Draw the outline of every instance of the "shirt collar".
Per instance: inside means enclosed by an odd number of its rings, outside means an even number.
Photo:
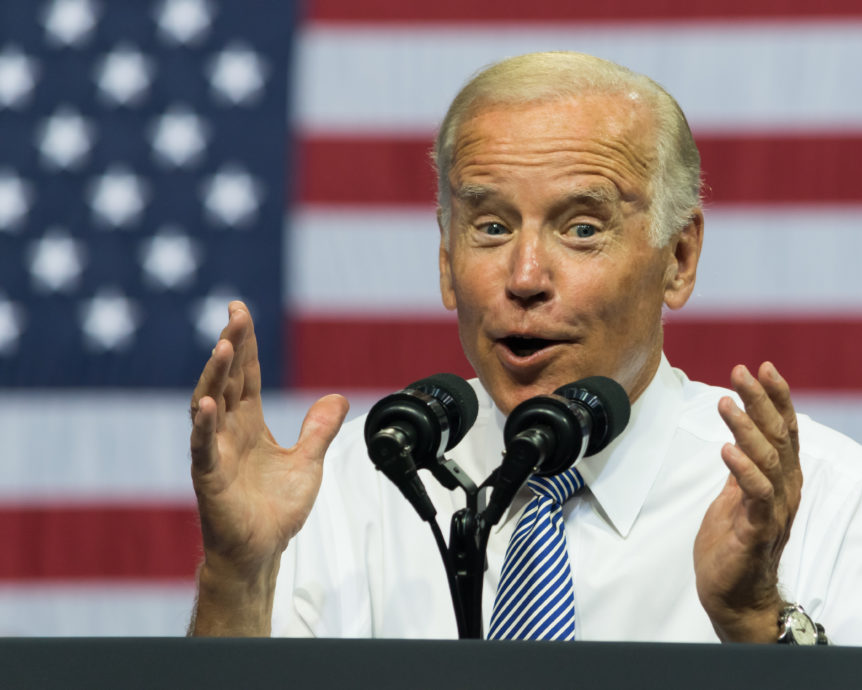
[[[674,434],[682,405],[682,383],[663,354],[658,369],[649,385],[632,407],[629,423],[623,433],[601,452],[581,460],[576,465],[595,499],[618,533],[624,538],[628,535],[657,476]],[[484,465],[478,473],[483,477],[499,464],[506,418],[496,407],[477,380],[472,380],[474,386],[480,394],[480,416],[489,419],[479,446],[487,452],[475,452]],[[532,495],[527,488],[523,488],[516,496],[493,531],[500,531],[509,520],[516,517]]]
[[[576,465],[596,500],[622,538],[628,535],[658,474],[676,429],[682,401],[682,385],[663,354],[658,369],[652,381],[632,407],[630,420],[625,431],[605,449],[596,455],[584,458]]]

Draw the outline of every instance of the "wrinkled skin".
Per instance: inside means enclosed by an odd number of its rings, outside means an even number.
[[[654,162],[651,115],[634,99],[623,95],[587,95],[574,99],[510,107],[486,107],[461,124],[450,178],[452,227],[442,233],[440,253],[441,293],[446,308],[457,310],[460,337],[466,355],[499,408],[506,414],[524,400],[589,375],[607,375],[622,383],[633,402],[648,385],[660,361],[662,345],[661,309],[682,307],[692,292],[702,240],[703,219],[700,210],[667,245],[657,248],[649,243],[650,173]],[[730,473],[726,487],[708,510],[697,538],[693,556],[699,597],[721,640],[774,642],[782,603],[777,587],[777,568],[799,501],[801,486],[795,416],[788,387],[772,365],[765,362],[755,380],[742,365],[733,369],[731,383],[744,402],[744,412],[727,396],[720,401],[719,413],[736,440],[722,449],[721,456]]]

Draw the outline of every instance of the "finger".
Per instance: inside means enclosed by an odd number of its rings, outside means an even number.
[[[190,440],[191,455],[193,472],[203,474],[211,471],[217,463],[218,455],[216,436],[218,416],[218,410],[215,400],[209,396],[203,396],[198,403],[198,408],[193,418],[193,423]]]
[[[789,476],[798,471],[798,454],[792,442],[788,424],[760,380],[754,379],[746,367],[739,365],[731,373],[731,382],[743,401],[747,413],[771,446],[775,448],[781,471]],[[751,455],[756,462],[763,460],[769,461],[771,457],[756,455]],[[753,448],[743,448],[749,454],[753,453]]]
[[[212,353],[203,370],[192,396],[191,407],[192,422],[196,416],[199,408],[199,401],[206,396],[213,398],[219,409],[218,419],[222,420],[224,411],[224,390],[227,383],[231,363],[234,358],[234,350],[230,341],[224,339],[219,341],[213,349]]]
[[[718,406],[719,414],[734,436],[738,449],[748,458],[753,461],[759,470],[774,486],[777,493],[782,496],[784,482],[782,466],[778,450],[765,436],[748,413],[739,408],[732,398],[726,396],[720,399]]]
[[[241,317],[239,312],[243,312],[247,315],[248,311],[244,304],[239,301],[233,301],[228,304],[228,318],[225,326],[220,333],[219,340],[229,340],[237,350],[245,335],[245,331],[247,324],[242,318],[234,318],[234,313]]]
[[[229,322],[225,330],[230,337],[235,350],[235,354],[230,367],[224,393],[225,404],[227,411],[235,408],[243,396],[243,391],[245,384],[243,362],[247,357],[247,351],[249,347],[249,334],[252,329],[250,315],[242,302],[234,301],[229,304]]]
[[[251,319],[248,309],[243,302],[236,300],[230,302],[228,306],[228,324],[223,332],[222,337],[227,337],[230,335],[238,352],[242,349],[250,325]],[[239,366],[239,357],[233,365],[234,369]]]
[[[243,339],[237,360],[236,366],[242,373],[242,389],[240,395],[241,399],[260,395],[261,386],[260,369],[258,355],[258,348],[253,320],[249,310],[243,302],[237,300],[228,305],[232,316],[235,312],[243,329]]]
[[[788,429],[784,418],[776,407],[773,401],[760,381],[754,378],[746,367],[738,364],[733,370],[731,376],[731,383],[743,402],[747,413],[764,436],[782,453],[792,450]]]
[[[211,357],[206,364],[193,394],[193,417],[196,410],[196,400],[205,395],[211,395],[221,398],[223,386],[223,375],[221,370],[225,362],[217,355],[220,351],[223,357],[226,351],[219,344],[226,340],[230,347],[229,351],[231,360],[227,362],[228,371],[232,364],[234,355],[243,337],[243,321],[230,318],[230,304],[229,306],[228,322],[220,333],[219,339],[213,349]],[[218,379],[219,391],[212,390],[214,379]]]
[[[303,422],[298,440],[294,448],[302,452],[307,458],[322,461],[327,449],[340,428],[349,409],[348,401],[341,395],[328,395],[315,402],[309,410]]]
[[[258,359],[258,350],[253,321],[251,316],[245,304],[240,301],[234,301],[229,304],[230,322],[236,334],[236,355],[231,367],[225,398],[227,409],[231,410],[241,401],[260,396],[261,386],[260,366]]]
[[[761,364],[758,374],[758,378],[777,410],[784,420],[795,456],[798,460],[799,446],[798,421],[792,401],[789,386],[785,379],[781,376],[774,364],[768,361]]]
[[[721,455],[733,478],[740,489],[748,500],[746,506],[750,522],[754,524],[761,524],[770,522],[773,514],[775,499],[775,486],[756,464],[738,447],[727,442],[722,448]]]

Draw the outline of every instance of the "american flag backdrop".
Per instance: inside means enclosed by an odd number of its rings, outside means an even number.
[[[252,308],[261,347],[267,420],[281,444],[292,445],[307,404],[321,392],[344,391],[358,414],[381,394],[436,371],[470,374],[459,348],[454,320],[439,304],[433,176],[427,154],[437,125],[454,93],[476,69],[497,59],[534,50],[573,49],[609,58],[650,75],[674,93],[689,117],[703,156],[707,201],[705,245],[695,295],[684,311],[667,316],[667,351],[671,362],[702,381],[725,384],[733,364],[773,359],[791,383],[799,409],[862,440],[862,270],[862,9],[857,0],[731,0],[721,3],[684,0],[573,2],[318,0],[0,0],[0,635],[181,635],[190,613],[199,543],[188,465],[188,397],[226,316],[226,301],[241,296]]]

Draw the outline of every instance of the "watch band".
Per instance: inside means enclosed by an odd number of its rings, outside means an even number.
[[[823,625],[819,623],[814,623],[818,633],[817,638],[817,645],[830,645],[831,643],[829,639],[826,634],[825,629]]]

